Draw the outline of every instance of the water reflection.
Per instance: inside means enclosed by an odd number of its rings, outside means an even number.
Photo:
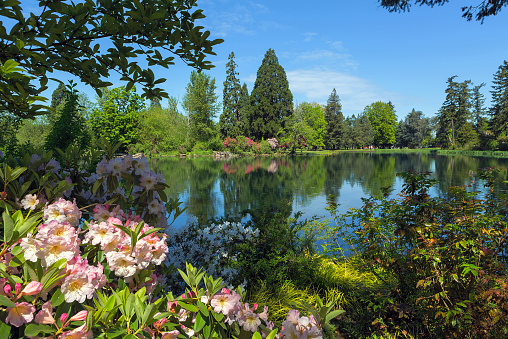
[[[240,158],[218,161],[205,157],[190,159],[168,158],[151,159],[151,168],[158,172],[162,172],[170,187],[167,192],[169,196],[178,197],[187,207],[186,214],[180,217],[174,224],[178,227],[196,218],[202,224],[213,218],[222,216],[235,217],[248,209],[260,211],[266,210],[284,201],[292,202],[293,212],[304,211],[306,216],[329,216],[325,209],[327,196],[334,195],[341,206],[339,212],[345,212],[348,208],[361,206],[361,198],[371,196],[379,198],[391,187],[393,196],[401,190],[402,182],[395,174],[407,170],[430,171],[439,182],[432,194],[445,196],[450,185],[456,186],[466,184],[472,181],[471,172],[484,167],[507,168],[508,159],[461,156],[438,156],[427,154],[385,154],[363,153],[342,153],[337,155],[319,156],[299,156]],[[506,170],[499,175],[506,181]]]

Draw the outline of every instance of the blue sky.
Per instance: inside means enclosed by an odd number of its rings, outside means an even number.
[[[483,90],[489,105],[493,74],[508,56],[507,32],[508,24],[508,7],[497,16],[486,19],[483,25],[475,21],[468,22],[461,17],[460,6],[477,3],[481,0],[453,1],[447,5],[433,8],[416,6],[408,13],[391,13],[380,7],[378,0],[323,0],[314,2],[295,0],[268,1],[200,0],[198,5],[207,17],[200,23],[211,32],[211,38],[221,38],[226,41],[215,48],[216,56],[209,58],[217,66],[207,73],[216,79],[218,87],[217,93],[222,99],[222,84],[226,77],[225,66],[230,52],[234,51],[240,79],[252,90],[258,69],[265,53],[270,48],[274,49],[280,63],[286,71],[295,102],[316,102],[324,105],[333,88],[337,90],[346,116],[360,113],[366,105],[379,100],[393,102],[398,115],[401,119],[414,108],[432,118],[445,100],[446,81],[450,76],[457,75],[457,81],[472,80],[475,85],[487,83]],[[179,62],[173,67],[156,71],[156,75],[169,79],[162,86],[170,95],[182,98],[192,69]],[[94,92],[81,84],[78,88],[94,99]],[[122,84],[113,80],[115,86]]]

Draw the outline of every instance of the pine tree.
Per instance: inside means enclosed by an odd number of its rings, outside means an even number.
[[[436,134],[436,141],[444,147],[452,147],[470,145],[476,144],[477,140],[477,134],[474,128],[474,122],[472,110],[472,98],[470,85],[471,81],[458,82],[454,81],[456,75],[448,79],[448,86],[446,90],[446,99],[438,113],[438,128]]]
[[[46,139],[45,146],[46,150],[54,150],[57,148],[64,150],[70,145],[74,145],[78,146],[82,149],[86,148],[89,144],[90,137],[88,135],[85,124],[85,120],[78,110],[78,97],[77,92],[73,87],[69,86],[69,89],[65,89],[63,97],[65,98],[63,108],[57,119],[54,123],[51,130]]]
[[[334,88],[328,99],[327,104],[325,110],[325,119],[327,123],[327,130],[325,138],[325,145],[327,149],[339,149],[343,147],[344,129],[344,118],[342,112],[342,108],[339,97],[336,92],[335,88]]]
[[[284,128],[285,122],[287,118],[291,117],[293,108],[293,96],[289,89],[289,84],[283,67],[279,63],[274,51],[270,48],[266,53],[257,73],[257,77],[250,97],[251,109],[249,116],[249,126],[248,135],[258,140],[275,137],[280,130]]]
[[[503,65],[499,66],[498,71],[494,74],[493,87],[492,85],[493,90],[491,91],[492,97],[492,106],[490,110],[490,114],[492,118],[491,123],[491,127],[496,136],[504,136],[508,135],[508,63],[505,59]]]
[[[220,131],[223,137],[235,137],[241,134],[243,130],[241,115],[240,98],[241,90],[240,82],[237,77],[238,73],[236,70],[237,65],[234,60],[234,52],[231,52],[228,57],[229,61],[226,65],[226,79],[223,84],[224,85],[223,92],[223,111],[220,117],[219,125]]]

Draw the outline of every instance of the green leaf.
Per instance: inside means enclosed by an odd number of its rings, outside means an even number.
[[[325,323],[328,323],[329,321],[346,312],[345,310],[335,310],[327,314],[325,319]]]
[[[53,296],[51,298],[51,306],[53,307],[57,307],[62,304],[65,300],[65,298],[60,288],[58,288],[53,292]]]
[[[3,322],[0,322],[0,339],[8,339],[10,335],[11,326],[8,325]]]
[[[25,329],[24,335],[31,337],[38,336],[39,333],[53,333],[55,332],[55,328],[51,326],[47,325],[30,323]]]
[[[207,317],[209,316],[209,312],[206,305],[200,301],[198,299],[197,304],[197,306],[199,309],[202,314],[203,312],[203,315]]]
[[[263,339],[260,333],[259,332],[255,332],[252,337],[252,339]]]
[[[125,334],[127,330],[123,328],[111,328],[107,330],[106,335],[107,338],[115,338],[117,337]]]
[[[266,338],[267,339],[274,339],[277,333],[277,329],[275,329],[271,331]]]
[[[4,227],[4,243],[9,244],[12,238],[14,229],[14,222],[7,210],[5,210],[2,215]]]
[[[178,304],[178,305],[187,310],[191,312],[197,312],[200,310],[197,307],[191,304],[188,304],[184,302],[179,301]]]
[[[1,305],[8,307],[16,307],[15,303],[6,297],[0,294],[0,305]]]
[[[209,321],[207,318],[205,321],[205,317],[203,317],[202,313],[197,313],[195,318],[194,327],[193,326],[194,331],[198,333],[207,323],[207,319]]]

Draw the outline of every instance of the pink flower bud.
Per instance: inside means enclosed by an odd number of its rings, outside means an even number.
[[[15,286],[15,295],[19,295],[20,291],[21,293],[21,289],[22,285],[19,283],[16,283]]]
[[[256,303],[254,303],[252,310],[254,311],[258,308],[258,304]]]
[[[8,297],[12,296],[12,289],[10,285],[8,284],[4,286],[4,291],[7,297],[8,295]]]
[[[71,316],[70,321],[84,321],[86,319],[88,311],[84,310],[83,310],[79,312],[72,317]]]
[[[23,295],[35,295],[41,292],[41,291],[43,287],[41,283],[36,281],[32,281],[28,284],[27,284],[19,296],[19,297]]]
[[[63,325],[65,321],[66,320],[68,315],[67,313],[64,313],[60,316],[60,320]]]

